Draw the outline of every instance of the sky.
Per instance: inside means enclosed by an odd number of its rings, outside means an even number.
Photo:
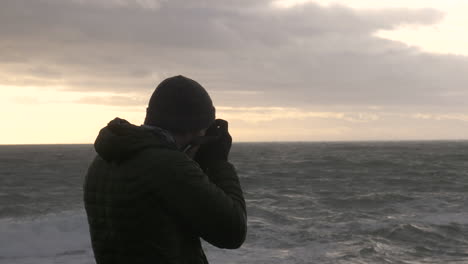
[[[468,2],[464,0],[280,0],[276,1],[262,0],[1,0],[0,5],[0,110],[2,116],[0,126],[0,144],[39,144],[92,143],[100,129],[116,116],[138,125],[143,122],[148,101],[157,84],[168,77],[181,74],[196,80],[210,93],[217,110],[217,117],[228,120],[234,141],[327,141],[468,139],[468,34]]]

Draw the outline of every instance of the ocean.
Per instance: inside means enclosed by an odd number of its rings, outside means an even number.
[[[246,198],[248,214],[248,235],[245,243],[239,250],[221,250],[204,243],[204,248],[210,263],[251,263],[260,264],[289,263],[293,264],[306,263],[334,264],[391,263],[405,264],[430,263],[468,263],[468,141],[439,141],[434,142],[274,143],[234,143],[230,156],[237,169]],[[92,145],[37,145],[33,146],[0,146],[0,264],[49,264],[53,263],[80,264],[94,263],[86,219],[82,201],[82,182],[88,166],[95,154]]]

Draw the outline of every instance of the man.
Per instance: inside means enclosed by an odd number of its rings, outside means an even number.
[[[98,155],[91,164],[86,176],[84,186],[84,200],[90,229],[92,245],[97,264],[115,263],[126,263],[130,264],[145,263],[171,264],[208,263],[201,246],[200,238],[219,248],[235,249],[241,247],[246,235],[246,214],[245,203],[237,174],[228,160],[232,139],[228,132],[227,122],[223,120],[215,120],[215,109],[207,92],[198,82],[182,76],[165,79],[155,90],[150,100],[144,125],[135,126],[122,119],[116,118],[100,131],[94,145]]]

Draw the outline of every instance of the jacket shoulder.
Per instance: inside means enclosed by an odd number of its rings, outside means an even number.
[[[197,165],[197,163],[189,158],[186,154],[178,150],[159,148],[149,148],[144,150],[139,153],[132,159],[134,162],[143,163],[144,167],[146,167],[158,170],[159,169],[177,169],[179,164],[186,163],[193,165]]]

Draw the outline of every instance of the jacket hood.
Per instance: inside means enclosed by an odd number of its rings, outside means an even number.
[[[98,136],[95,141],[94,146],[96,151],[100,157],[109,162],[120,162],[131,157],[141,151],[148,148],[165,148],[178,150],[173,138],[168,132],[159,128],[155,127],[136,126],[123,119],[116,118],[109,122],[107,126],[101,129]]]

